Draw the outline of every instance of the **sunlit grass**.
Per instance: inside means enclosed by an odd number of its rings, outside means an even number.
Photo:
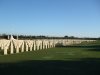
[[[17,62],[21,61],[34,60],[78,60],[84,58],[100,58],[100,50],[99,52],[100,46],[100,41],[96,41],[98,42],[87,43],[85,42],[81,44],[77,45],[72,45],[72,48],[71,46],[69,47],[65,46],[67,47],[62,47],[52,48],[45,50],[32,51],[15,54],[9,55],[7,55],[3,56],[5,55],[0,55],[0,62]]]

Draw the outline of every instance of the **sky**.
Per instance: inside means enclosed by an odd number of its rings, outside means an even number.
[[[0,0],[0,34],[4,33],[11,34],[16,34],[33,35],[39,35],[56,36],[63,36],[67,35],[69,36],[86,37],[100,37],[100,1],[98,0]]]

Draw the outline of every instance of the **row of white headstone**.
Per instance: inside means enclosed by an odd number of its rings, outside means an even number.
[[[43,39],[29,40],[21,40],[13,39],[13,38],[9,40],[1,39],[0,42],[0,49],[3,53],[4,55],[17,53],[21,52],[30,51],[41,50],[56,47],[54,46],[58,43],[61,43],[65,46],[73,44],[78,44],[85,41],[87,42],[96,41],[94,40],[81,40],[75,39],[77,40],[73,39]]]

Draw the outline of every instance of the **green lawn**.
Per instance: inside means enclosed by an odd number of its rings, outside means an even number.
[[[97,42],[87,43],[85,42],[81,44],[77,45],[68,46],[64,47],[51,48],[46,50],[41,50],[29,52],[20,53],[11,55],[5,55],[7,56],[1,55],[0,56],[0,70],[1,74],[20,75],[18,74],[23,75],[23,74],[26,75],[34,75],[32,74],[39,75],[100,75],[100,41],[95,41]],[[12,74],[11,72],[12,69]]]

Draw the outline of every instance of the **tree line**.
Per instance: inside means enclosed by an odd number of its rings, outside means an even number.
[[[89,37],[83,38],[72,36],[67,36],[67,35],[62,37],[50,36],[38,35],[40,36],[30,35],[15,35],[13,34],[12,36],[16,39],[79,39],[92,40],[100,40],[100,38],[91,38]],[[0,34],[0,39],[9,39],[11,36],[10,34]]]

